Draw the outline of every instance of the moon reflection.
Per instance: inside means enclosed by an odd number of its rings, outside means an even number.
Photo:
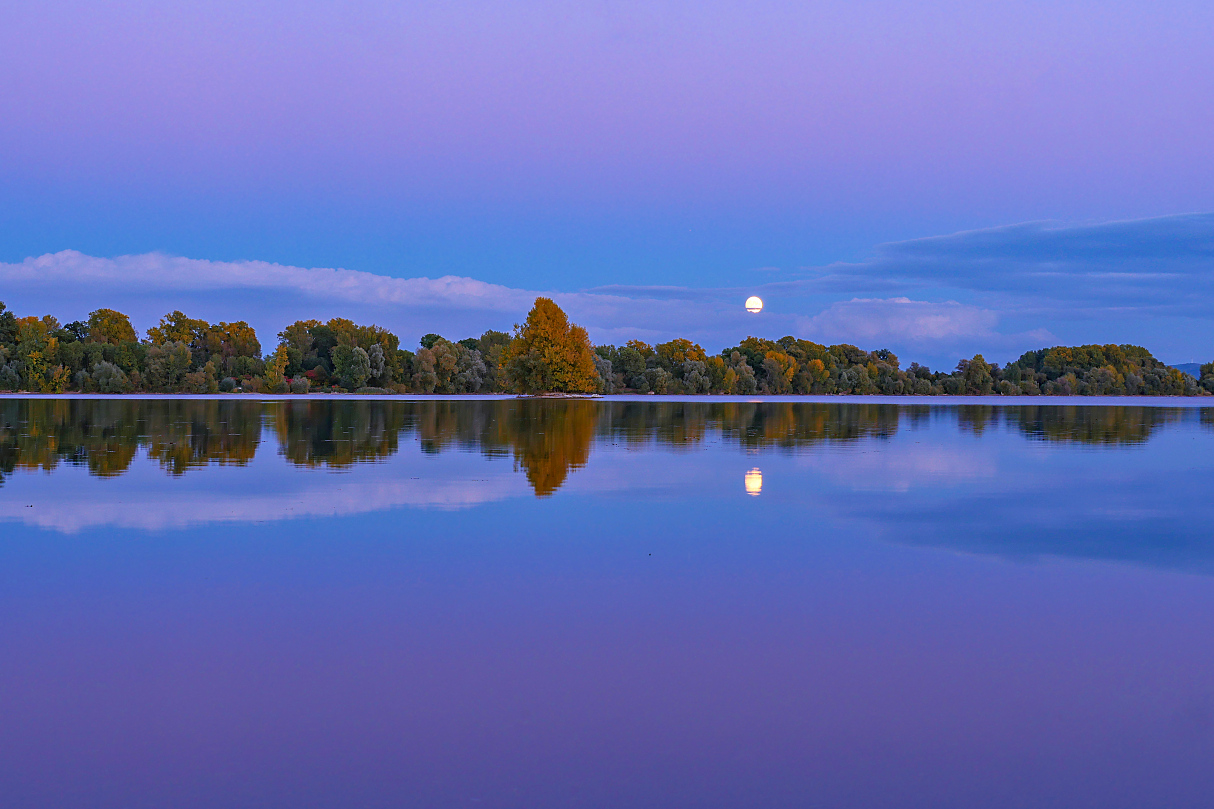
[[[760,468],[753,468],[745,474],[744,483],[747,494],[754,496],[761,494],[763,480]]]

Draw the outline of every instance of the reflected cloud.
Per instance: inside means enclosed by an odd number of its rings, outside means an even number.
[[[601,401],[530,399],[394,401],[310,398],[287,401],[131,399],[64,400],[0,399],[0,520],[71,534],[102,528],[162,531],[212,524],[239,526],[306,518],[347,517],[406,508],[468,509],[496,502],[554,497],[559,492],[613,502],[621,515],[643,500],[712,509],[731,498],[764,497],[762,512],[779,516],[792,536],[806,524],[830,526],[831,534],[1002,558],[1062,557],[1109,560],[1214,573],[1214,545],[1207,532],[1214,518],[1208,457],[1192,439],[1208,439],[1214,410],[1130,405],[929,405],[874,402]]]
[[[870,442],[847,450],[845,454],[816,454],[807,456],[801,461],[803,465],[830,479],[836,484],[857,491],[909,492],[913,490],[965,484],[977,480],[995,478],[999,473],[998,458],[971,445],[924,443],[880,443]]]
[[[271,522],[311,517],[350,516],[407,506],[456,510],[525,495],[526,490],[514,476],[499,474],[471,478],[464,469],[458,475],[407,476],[407,470],[366,468],[355,477],[309,476],[305,478],[274,475],[268,486],[228,485],[209,480],[199,486],[182,485],[136,473],[114,486],[108,482],[77,480],[71,498],[64,498],[62,488],[47,489],[36,479],[17,479],[0,503],[0,519],[72,534],[102,526],[118,528],[159,531],[210,524]],[[263,491],[276,485],[296,484],[276,491]]]

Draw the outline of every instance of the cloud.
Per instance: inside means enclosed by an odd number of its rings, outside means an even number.
[[[1214,215],[1205,213],[1093,224],[1071,225],[1049,222],[1033,222],[880,245],[871,261],[822,268],[808,286],[847,288],[851,285],[875,284],[907,291],[919,289],[947,289],[977,293],[994,305],[1009,311],[1135,317],[1166,315],[1214,318]]]
[[[804,321],[804,329],[808,334],[819,335],[828,342],[856,339],[867,344],[887,342],[892,339],[916,342],[939,341],[952,341],[957,339],[990,336],[998,322],[997,314],[989,310],[952,301],[937,303],[899,297],[886,299],[857,298],[833,304],[829,309]]]
[[[319,299],[371,305],[393,305],[417,308],[440,306],[497,311],[513,311],[530,303],[526,292],[465,277],[415,278],[404,279],[345,269],[305,268],[259,261],[224,262],[184,258],[157,253],[98,259],[70,249],[10,264],[0,264],[0,277],[10,286],[68,285],[99,290],[166,292],[171,291],[286,291]]]
[[[391,327],[406,337],[432,331],[456,335],[478,334],[486,328],[507,328],[523,319],[537,295],[551,296],[598,341],[661,340],[684,335],[709,343],[740,338],[749,326],[738,293],[725,290],[682,290],[678,288],[608,288],[578,292],[520,289],[458,276],[401,278],[345,269],[305,268],[259,261],[214,261],[171,256],[160,253],[101,258],[69,250],[0,265],[0,280],[10,307],[23,312],[52,312],[69,321],[101,306],[112,306],[130,314],[137,327],[145,329],[173,308],[212,320],[248,320],[264,338],[297,318],[343,316]]]
[[[253,523],[322,516],[346,516],[403,507],[426,507],[452,511],[514,497],[531,495],[525,481],[501,475],[485,481],[417,479],[384,477],[368,479],[364,466],[358,468],[358,480],[343,479],[341,487],[326,485],[327,481],[302,479],[298,489],[271,492],[183,489],[161,485],[151,488],[125,485],[125,477],[103,489],[95,485],[96,478],[81,479],[74,490],[76,495],[66,502],[54,487],[30,486],[22,490],[21,502],[0,500],[0,521],[17,522],[71,534],[101,526],[157,531],[216,523]]]
[[[879,245],[868,261],[833,264],[747,287],[605,286],[580,291],[524,289],[457,276],[403,278],[354,270],[298,267],[259,261],[209,261],[154,253],[101,259],[70,250],[0,265],[0,287],[12,309],[74,319],[103,304],[124,310],[144,329],[173,308],[213,320],[249,320],[265,338],[297,318],[344,316],[393,328],[408,345],[428,331],[461,336],[520,323],[537,294],[553,297],[599,343],[638,338],[654,343],[684,335],[716,351],[754,333],[777,338],[787,334],[825,341],[919,351],[936,363],[955,352],[1006,351],[1013,354],[1059,340],[1141,342],[1181,356],[1203,356],[1214,333],[1214,214],[1192,214],[1151,219],[1076,225],[1034,222]],[[758,294],[769,304],[760,317],[746,314],[741,303],[750,294]]]

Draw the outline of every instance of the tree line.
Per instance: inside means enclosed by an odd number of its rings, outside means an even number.
[[[423,336],[414,350],[401,347],[399,338],[387,329],[343,319],[296,321],[279,332],[277,345],[266,355],[253,328],[243,321],[211,323],[175,311],[167,314],[140,340],[127,315],[112,309],[96,309],[86,320],[62,324],[52,315],[18,317],[0,302],[0,390],[38,392],[292,393],[325,392],[456,394],[487,393],[549,393],[956,395],[1206,395],[1214,393],[1214,362],[1202,366],[1199,379],[1163,364],[1144,348],[1131,345],[1093,345],[1033,350],[1002,367],[979,356],[960,360],[952,371],[935,371],[914,361],[905,368],[888,348],[870,352],[848,344],[827,346],[789,336],[776,340],[750,337],[714,356],[683,337],[653,346],[634,339],[623,345],[592,346],[585,329],[572,323],[553,300],[538,297],[525,322],[510,332],[490,330],[478,336],[453,341],[434,333]]]

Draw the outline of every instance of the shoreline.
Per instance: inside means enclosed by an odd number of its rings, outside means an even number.
[[[695,395],[621,394],[586,397],[560,397],[524,396],[516,394],[384,394],[326,393],[290,394],[227,393],[213,394],[157,393],[104,394],[98,393],[0,393],[0,400],[223,400],[272,402],[307,401],[388,401],[392,402],[461,401],[495,401],[518,400],[641,403],[725,403],[745,404],[794,403],[817,404],[894,404],[947,406],[962,405],[1013,406],[1037,405],[1046,406],[1120,406],[1214,408],[1214,396],[1051,396],[951,395],[929,396],[873,394],[867,395],[777,395],[769,396],[709,394]]]

